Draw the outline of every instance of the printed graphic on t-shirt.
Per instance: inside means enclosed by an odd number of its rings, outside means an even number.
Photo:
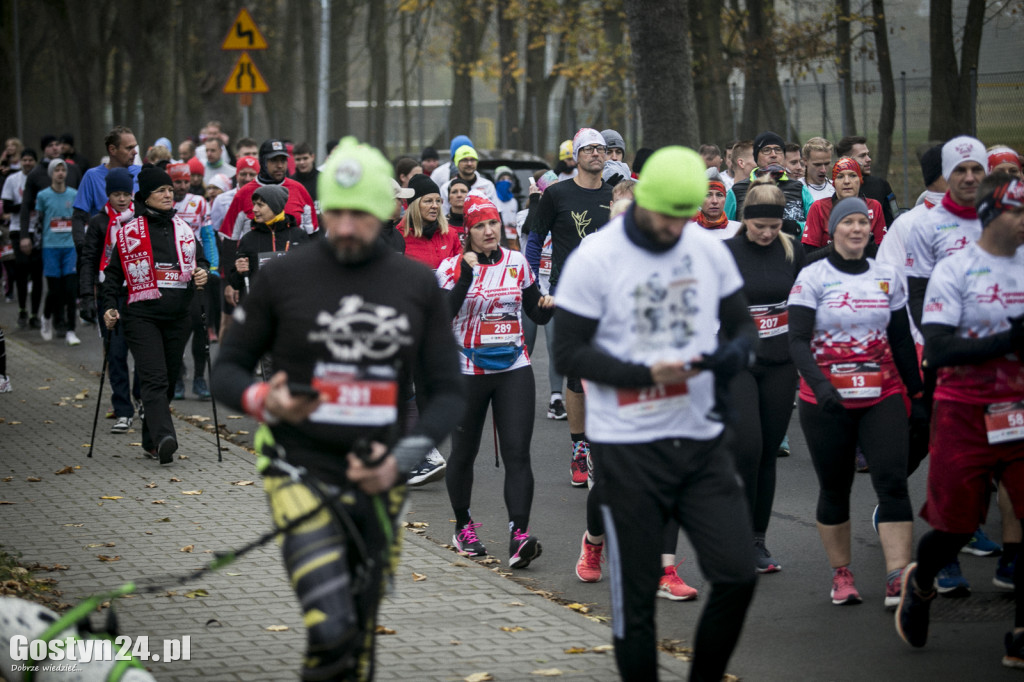
[[[645,281],[637,285],[632,292],[635,341],[634,347],[637,352],[643,354],[659,349],[684,347],[696,333],[694,322],[700,311],[700,302],[698,298],[698,280],[693,276],[690,256],[684,256],[672,270],[670,276],[665,279],[659,271],[651,273]]]
[[[309,332],[307,340],[313,343],[324,343],[336,360],[350,362],[388,360],[397,355],[403,346],[409,345],[413,342],[408,317],[390,306],[368,303],[359,295],[349,295],[341,298],[338,309],[334,312],[321,311],[314,320],[319,327]]]

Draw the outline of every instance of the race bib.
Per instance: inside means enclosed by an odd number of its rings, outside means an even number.
[[[543,276],[550,276],[552,268],[552,258],[550,254],[546,255],[542,255],[540,259],[539,270],[539,274]]]
[[[654,413],[686,408],[689,403],[688,386],[686,382],[666,385],[660,384],[638,389],[620,389],[616,391],[618,406],[618,415],[622,418],[633,418]]]
[[[156,282],[158,288],[180,289],[186,289],[188,286],[188,280],[184,279],[181,271],[175,264],[161,263],[156,263],[154,267]]]
[[[12,244],[8,243],[0,247],[0,259],[8,258],[14,255],[14,250]]]
[[[54,233],[70,233],[72,230],[72,222],[70,218],[54,218],[50,220],[50,230]]]
[[[517,238],[517,229],[514,223],[509,223],[504,225],[504,229],[505,235],[507,240],[513,240]]]
[[[988,444],[997,444],[1024,439],[1024,401],[991,404],[986,408],[985,422]]]
[[[479,339],[480,345],[517,345],[521,337],[521,325],[517,315],[510,313],[503,314],[485,314],[481,316]]]
[[[832,364],[830,370],[830,380],[843,399],[872,398],[881,397],[882,377],[881,368],[878,363],[863,362],[865,363],[852,363]]]
[[[362,368],[350,365],[333,364],[320,362],[315,368],[311,384],[321,394],[321,404],[310,417],[312,422],[350,426],[385,426],[393,424],[397,420],[398,384],[395,370],[387,365]]]
[[[752,306],[748,309],[757,326],[759,338],[768,338],[788,333],[788,309],[786,301],[772,305],[766,306]]]

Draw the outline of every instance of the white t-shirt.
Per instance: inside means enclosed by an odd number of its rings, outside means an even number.
[[[475,192],[484,196],[498,207],[498,200],[495,188],[493,183],[478,172],[476,178],[470,189],[471,192]],[[446,215],[450,212],[451,208],[448,199],[449,186],[454,177],[440,185],[440,191],[442,199],[442,213]]]
[[[800,179],[800,182],[804,184],[814,201],[817,201],[824,198],[831,198],[835,193],[834,185],[826,178],[825,184],[820,187],[811,185],[807,182],[806,177]]]
[[[491,265],[479,265],[473,268],[473,281],[462,305],[452,324],[455,339],[460,348],[475,349],[504,346],[525,347],[522,330],[522,291],[535,283],[534,275],[525,258],[520,252],[501,248],[501,260]],[[435,272],[439,285],[448,291],[454,287],[461,274],[462,253],[443,260]],[[476,365],[464,354],[460,352],[460,367],[463,374],[471,375],[490,374],[512,370],[531,365],[526,348],[511,366],[500,370],[484,369]]]
[[[975,243],[971,244],[937,264],[928,283],[922,318],[923,324],[939,324],[955,327],[959,338],[985,338],[1011,329],[1009,318],[1024,315],[1024,247],[1017,249],[1013,257],[1003,257],[990,254]],[[991,359],[983,363],[939,368],[935,398],[975,404],[1024,400],[1024,364],[1012,353],[1004,357]]]
[[[2,192],[0,192],[0,199],[12,201],[16,205],[20,205],[22,202],[23,193],[27,178],[26,173],[19,171],[11,174],[7,177],[3,185]]]
[[[914,226],[924,220],[929,209],[925,204],[920,204],[899,216],[888,229],[876,255],[876,261],[892,266],[901,278],[904,288],[907,288],[907,275],[906,271],[907,257],[906,243],[909,235]],[[910,322],[912,334],[916,343],[921,345],[925,342],[923,336],[911,317]]]
[[[670,250],[656,254],[634,245],[625,234],[624,215],[615,218],[598,232],[585,238],[569,256],[560,276],[556,304],[564,310],[599,322],[592,344],[601,351],[627,362],[651,365],[658,361],[688,361],[716,350],[719,302],[742,288],[743,282],[732,256],[724,244],[704,230],[685,228],[679,242]],[[722,432],[722,424],[706,418],[714,403],[712,373],[705,371],[683,384],[651,386],[643,389],[620,389],[586,380],[587,402],[586,429],[591,440],[608,443],[636,443],[676,437],[710,440]]]
[[[224,192],[214,198],[209,214],[209,221],[215,234],[220,234],[220,228],[233,199],[239,188],[236,187]]]
[[[982,228],[979,220],[961,218],[951,213],[941,203],[923,215],[922,219],[912,227],[907,239],[905,273],[907,277],[928,278],[938,262],[976,241],[980,238]]]

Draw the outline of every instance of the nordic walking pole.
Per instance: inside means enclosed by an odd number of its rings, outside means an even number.
[[[206,332],[207,324],[207,316],[205,302],[200,297],[200,309],[205,352],[208,373],[212,387],[212,361],[210,353],[210,348],[209,337]],[[218,462],[222,462],[222,453],[219,432],[219,427],[216,408],[216,400],[211,392],[211,400],[217,447]],[[197,294],[205,297],[205,292],[203,287],[197,287]]]
[[[89,449],[87,457],[91,458],[93,455],[93,451],[103,389],[107,368],[110,342],[110,338],[117,326],[115,325],[114,329],[106,330],[103,342],[103,358],[99,391],[97,397],[97,402],[91,436]],[[101,318],[100,324],[104,324]]]
[[[260,367],[260,374],[263,381],[269,381],[269,378],[266,374],[264,363],[264,356],[261,354],[259,361]],[[246,294],[248,295],[250,288],[249,279],[248,275],[244,275],[244,281]]]

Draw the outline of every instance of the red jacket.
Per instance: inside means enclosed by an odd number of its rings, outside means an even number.
[[[454,229],[449,227],[447,234],[442,234],[439,229],[431,238],[421,237],[416,237],[411,229],[408,235],[403,235],[406,245],[405,256],[425,264],[435,271],[444,259],[462,253],[462,245],[460,237]],[[402,234],[404,227],[404,219],[395,228]]]
[[[815,201],[809,210],[802,238],[802,243],[816,248],[828,245],[832,240],[828,231],[829,218],[834,205],[833,196]],[[886,228],[881,204],[877,200],[861,197],[868,206],[871,225],[871,230],[875,244],[880,245],[885,234]]]
[[[258,179],[250,182],[237,191],[220,227],[220,232],[228,238],[237,241],[247,229],[253,217],[252,194],[263,185]],[[312,234],[318,230],[317,212],[313,201],[308,192],[301,183],[286,177],[281,184],[290,192],[283,212],[294,217],[296,224],[308,234]]]

